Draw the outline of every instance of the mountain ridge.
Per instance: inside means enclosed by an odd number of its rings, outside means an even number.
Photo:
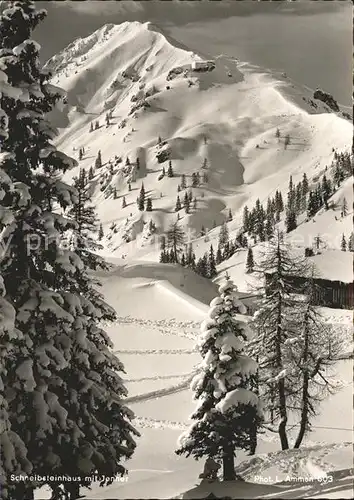
[[[58,69],[53,75],[53,83],[64,88],[68,95],[67,113],[68,125],[56,142],[69,154],[84,147],[86,152],[79,166],[88,170],[100,149],[104,165],[96,171],[91,183],[93,196],[104,231],[103,242],[107,255],[139,257],[157,260],[159,251],[146,229],[149,220],[155,225],[157,235],[162,234],[176,218],[175,206],[180,175],[184,174],[190,186],[192,172],[200,171],[205,158],[208,163],[208,182],[192,189],[198,206],[188,214],[180,213],[180,223],[196,243],[202,226],[211,229],[227,220],[227,212],[230,208],[236,217],[228,225],[232,235],[240,225],[240,215],[245,203],[254,203],[258,197],[265,199],[278,187],[286,191],[290,174],[297,180],[306,172],[313,178],[330,164],[334,148],[340,151],[350,149],[351,125],[319,101],[315,103],[310,89],[297,85],[284,75],[272,75],[269,71],[224,55],[214,57],[214,70],[194,71],[193,62],[204,64],[202,56],[173,46],[165,37],[161,29],[150,23],[127,22],[120,25],[105,25],[87,38],[76,40],[55,59]],[[153,212],[139,212],[134,206],[142,181],[153,204]],[[167,168],[168,158],[172,161],[175,176],[159,178],[163,167]],[[89,125],[98,119],[101,128],[89,133]],[[113,113],[109,127],[102,126],[107,112]],[[286,133],[292,137],[292,144],[285,149],[283,143]],[[166,161],[160,163],[157,156],[166,150]],[[277,140],[274,133],[278,127],[283,138]],[[120,208],[124,196],[128,207]],[[68,174],[69,181],[78,171]],[[53,61],[46,66],[55,69]],[[127,190],[130,181],[133,191]],[[159,136],[163,144],[158,145]]]

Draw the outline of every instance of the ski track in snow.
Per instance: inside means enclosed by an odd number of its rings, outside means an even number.
[[[134,420],[135,425],[144,428],[168,429],[177,430],[185,430],[189,427],[186,423],[166,420],[160,420],[147,417],[135,417]]]
[[[192,354],[198,351],[195,350],[197,349],[157,349],[155,350],[118,350],[114,351],[114,354],[128,354],[135,355],[156,354]]]
[[[162,397],[167,395],[174,394],[189,388],[190,384],[196,373],[194,370],[189,376],[189,377],[177,384],[161,389],[145,393],[127,398],[124,403],[133,403],[145,401]]]
[[[114,324],[136,325],[142,328],[149,329],[153,329],[163,334],[168,335],[174,335],[192,340],[196,340],[199,330],[201,323],[192,321],[186,322],[181,322],[173,319],[169,320],[153,320],[137,318],[129,316],[119,316]]]
[[[157,380],[166,380],[176,378],[181,378],[188,377],[192,374],[190,373],[187,373],[183,374],[163,375],[161,376],[145,377],[134,379],[127,379],[123,380],[125,384],[126,383],[130,383],[146,381]]]
[[[241,475],[245,480],[251,480],[256,475],[266,475],[266,470],[274,466],[274,463],[287,474],[291,475],[301,465],[301,461],[310,461],[316,466],[327,471],[331,471],[331,466],[330,461],[326,462],[325,457],[334,451],[353,446],[351,442],[343,442],[341,443],[320,443],[310,447],[306,446],[305,448],[287,450],[286,456],[286,460],[282,459],[284,452],[278,451],[266,454],[260,454],[247,461],[244,461],[236,467],[236,472]]]

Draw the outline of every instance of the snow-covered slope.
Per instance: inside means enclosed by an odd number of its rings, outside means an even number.
[[[341,152],[350,148],[352,129],[350,122],[332,112],[320,101],[313,102],[311,93],[307,88],[296,85],[285,76],[275,78],[264,70],[222,55],[215,57],[215,68],[205,72],[192,70],[194,63],[201,63],[202,59],[165,36],[159,29],[149,23],[128,22],[120,25],[106,25],[87,38],[77,40],[47,63],[54,72],[53,83],[67,90],[69,103],[53,117],[60,124],[68,124],[58,139],[59,146],[67,153],[77,155],[79,148],[85,147],[85,154],[79,166],[90,169],[100,149],[104,166],[95,172],[92,189],[105,235],[103,242],[109,255],[158,260],[159,248],[143,226],[152,219],[158,234],[163,233],[171,222],[176,221],[175,204],[180,176],[184,173],[190,186],[192,172],[203,172],[202,165],[206,157],[208,180],[192,190],[198,205],[188,216],[181,211],[181,224],[186,229],[191,240],[197,239],[202,226],[209,229],[225,220],[229,207],[236,216],[230,226],[231,231],[239,226],[241,209],[247,203],[252,205],[257,198],[264,200],[278,188],[286,192],[289,175],[293,175],[296,183],[305,171],[310,180],[324,171],[325,166],[331,163],[334,148]],[[153,206],[153,212],[137,212],[136,200],[142,181]],[[171,160],[175,176],[159,179],[163,165],[167,169],[168,162],[158,163],[157,154],[165,149]],[[280,129],[282,137],[290,133],[291,145],[284,149],[283,141],[275,138],[276,127]],[[101,128],[89,133],[90,123],[97,120]],[[107,111],[112,113],[109,127],[104,124]],[[128,206],[122,208],[123,195]],[[163,145],[156,145],[160,136]]]
[[[178,266],[136,262],[129,264],[116,260],[115,265],[110,271],[100,273],[99,277],[102,283],[102,291],[106,299],[117,311],[118,319],[108,330],[116,352],[125,365],[126,372],[123,376],[129,390],[129,405],[136,415],[134,424],[141,433],[136,451],[128,466],[129,473],[127,480],[121,481],[117,479],[112,485],[102,488],[96,483],[90,491],[82,489],[87,498],[94,499],[157,498],[172,498],[192,489],[186,498],[203,498],[202,491],[193,491],[204,462],[175,456],[178,435],[190,425],[189,417],[195,406],[189,386],[201,356],[195,351],[195,343],[209,296],[213,296],[215,289],[210,281],[195,276],[192,271],[182,269]],[[300,449],[299,459],[290,452],[281,457],[266,454],[279,451],[279,437],[275,434],[263,434],[259,436],[257,455],[250,460],[245,454],[239,454],[236,461],[241,473],[249,483],[240,485],[237,495],[241,498],[263,497],[273,492],[283,499],[281,485],[257,484],[256,475],[284,479],[284,469],[289,462],[293,468],[296,464],[301,465],[307,457],[328,472],[350,468],[351,450],[346,442],[351,439],[352,417],[352,361],[346,360],[339,363],[337,368],[344,385],[342,390],[323,403],[322,409],[304,443],[310,450]],[[294,498],[304,498],[304,484],[291,484],[286,485],[286,492]],[[351,316],[342,314],[336,318],[329,316],[328,321],[346,323],[350,337]],[[50,495],[43,490],[38,493],[37,499],[49,499]],[[344,482],[335,484],[339,489],[342,484],[348,486],[347,476]],[[276,470],[271,468],[275,457],[278,461]],[[319,497],[321,493],[320,485],[314,482],[313,487],[317,486]],[[186,302],[185,297],[191,297],[190,303]]]

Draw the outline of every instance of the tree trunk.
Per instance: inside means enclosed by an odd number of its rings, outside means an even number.
[[[308,408],[309,391],[308,393],[309,383],[309,373],[306,365],[308,361],[309,352],[309,332],[307,324],[309,320],[307,312],[304,319],[305,321],[305,332],[304,341],[303,362],[305,366],[305,369],[303,377],[302,400],[301,402],[302,404],[301,412],[300,427],[298,435],[295,443],[294,448],[299,448],[304,437],[306,430],[306,425],[308,422],[309,406]]]
[[[305,434],[306,430],[306,425],[308,421],[308,391],[309,381],[308,374],[306,371],[303,383],[302,400],[302,407],[301,414],[300,427],[298,435],[295,443],[293,448],[299,448],[301,444]]]
[[[225,445],[223,451],[223,480],[226,481],[231,481],[236,479],[236,476],[234,464],[234,451],[232,447],[233,446]]]

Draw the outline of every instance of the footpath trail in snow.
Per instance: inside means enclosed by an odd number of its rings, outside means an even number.
[[[191,354],[196,352],[196,350],[194,349],[163,349],[141,350],[131,350],[128,349],[124,350],[117,350],[113,353],[118,355],[121,354],[142,355],[155,354]]]
[[[147,329],[151,330],[152,328],[161,333],[165,335],[174,335],[187,338],[188,339],[195,340],[197,336],[199,329],[200,323],[191,321],[187,322],[178,321],[174,319],[168,320],[153,320],[147,319],[135,318],[131,316],[119,316],[116,321],[116,324],[120,324],[133,325],[138,327]]]

